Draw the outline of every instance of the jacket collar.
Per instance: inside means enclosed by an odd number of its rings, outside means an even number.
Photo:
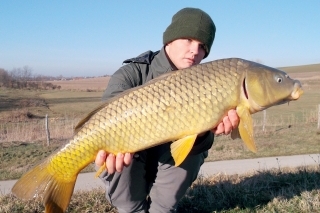
[[[165,52],[165,48],[164,46],[154,58],[151,63],[151,69],[153,72],[153,78],[157,77],[162,74],[172,71],[176,70],[176,68],[172,66]]]

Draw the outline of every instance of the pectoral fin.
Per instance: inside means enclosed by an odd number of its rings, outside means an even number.
[[[254,140],[253,133],[253,123],[251,115],[248,109],[249,108],[247,108],[243,106],[238,106],[236,111],[240,119],[239,125],[238,127],[240,135],[245,144],[249,150],[256,153],[257,152],[256,147]]]
[[[107,170],[106,164],[104,161],[104,163],[99,169],[96,173],[95,176],[95,178],[99,177],[101,173],[105,170]]]
[[[175,166],[179,166],[185,159],[191,150],[195,141],[197,137],[197,134],[193,134],[195,135],[190,135],[180,139],[172,143],[170,149],[171,147],[171,154],[175,162]]]

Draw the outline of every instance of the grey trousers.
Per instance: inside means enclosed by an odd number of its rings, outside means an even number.
[[[161,213],[174,212],[180,199],[182,198],[192,183],[197,177],[200,168],[208,154],[208,151],[195,155],[189,155],[183,163],[178,167],[174,167],[174,162],[170,153],[170,143],[168,143],[136,153],[130,166],[124,168],[122,173],[109,174],[105,172],[100,175],[100,177],[106,185],[106,197],[109,202],[118,209],[119,213],[139,212],[148,213]]]

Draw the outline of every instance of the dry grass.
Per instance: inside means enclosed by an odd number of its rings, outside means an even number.
[[[189,190],[183,199],[179,202],[179,212],[197,212],[201,213],[212,212],[320,212],[320,166],[308,167],[294,169],[290,168],[282,168],[281,171],[276,169],[268,171],[261,171],[254,173],[250,173],[243,175],[232,175],[230,176],[219,174],[210,178],[198,178],[197,180]]]
[[[292,66],[288,67],[280,67],[277,69],[284,70],[282,71],[286,72],[290,74],[295,73],[303,73],[301,74],[313,72],[318,72],[318,76],[319,74],[320,68],[320,64],[311,64],[309,65]]]
[[[95,212],[101,212],[116,213],[117,211],[110,205],[106,201],[104,193],[102,189],[94,189],[90,191],[79,191],[74,193],[66,213],[77,213],[84,212],[82,213]],[[19,212],[27,213],[31,213],[44,212],[44,208],[39,198],[31,201],[26,201],[20,200],[11,195],[0,196],[0,202],[1,204],[0,209],[0,213],[21,213]]]
[[[45,119],[34,119],[31,121],[24,121],[8,123],[0,123],[0,142],[8,142],[12,141],[29,142],[46,141],[47,136],[45,126]],[[66,140],[71,138],[73,134],[73,130],[79,119],[71,118],[67,116],[65,118],[59,119],[53,118],[49,118],[50,138],[54,140]],[[24,117],[21,114],[20,117]]]

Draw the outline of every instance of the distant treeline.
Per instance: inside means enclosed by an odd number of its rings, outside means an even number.
[[[14,68],[13,70],[9,71],[6,70],[2,68],[0,68],[0,87],[19,89],[43,89],[47,90],[54,89],[60,89],[61,87],[62,86],[58,86],[51,83],[44,82],[44,81],[55,80],[60,78],[61,77],[53,78],[55,77],[42,76],[40,75],[36,76],[32,75],[32,70],[27,66],[22,67],[24,68]]]

